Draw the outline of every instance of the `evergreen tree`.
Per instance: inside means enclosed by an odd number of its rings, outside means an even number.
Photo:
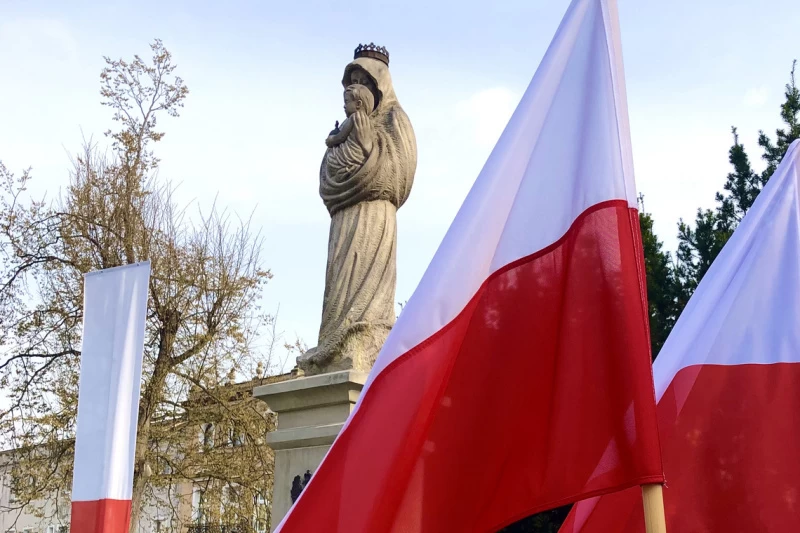
[[[743,146],[739,141],[737,129],[732,126],[732,132],[735,144],[729,149],[729,161],[735,170],[728,174],[723,188],[729,194],[716,193],[718,227],[718,231],[722,233],[722,237],[726,242],[735,228],[753,204],[763,185],[767,181],[762,176],[753,171],[747,154]]]
[[[647,282],[647,290],[650,331],[651,352],[653,359],[657,356],[676,320],[678,314],[676,281],[671,254],[663,250],[663,243],[654,232],[652,216],[644,211],[643,195],[639,195],[640,211],[639,217]]]
[[[764,150],[763,159],[767,161],[767,167],[762,174],[762,182],[766,183],[776,169],[792,142],[800,137],[800,91],[796,84],[795,72],[797,60],[794,60],[790,77],[790,82],[786,86],[785,96],[786,100],[781,107],[781,117],[788,129],[777,129],[776,134],[776,141],[773,145],[772,140],[761,130],[759,136],[758,143]]]
[[[729,152],[729,159],[734,171],[728,174],[724,187],[725,192],[716,194],[717,207],[713,210],[698,210],[693,227],[681,219],[678,230],[679,242],[675,272],[678,304],[678,311],[682,309],[711,265],[781,161],[792,142],[800,137],[800,91],[797,86],[795,75],[796,62],[794,60],[789,82],[786,86],[785,101],[781,106],[781,117],[787,128],[776,130],[776,142],[772,141],[764,132],[760,131],[758,143],[763,151],[762,158],[768,163],[766,168],[760,175],[754,171],[744,147],[740,142],[736,128],[732,128],[734,143]]]
[[[675,282],[678,312],[683,309],[699,283],[747,211],[751,207],[763,185],[761,177],[753,171],[744,147],[739,143],[738,131],[733,127],[734,144],[729,151],[729,160],[735,170],[728,174],[724,188],[727,194],[716,193],[717,210],[698,209],[693,227],[681,219],[678,228],[678,237],[677,264],[675,270]]]

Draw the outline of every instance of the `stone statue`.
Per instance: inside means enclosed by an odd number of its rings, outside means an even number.
[[[369,371],[395,320],[396,252],[397,243],[396,212],[408,198],[415,174],[417,158],[415,137],[410,121],[397,100],[388,68],[388,51],[371,44],[356,48],[354,60],[345,67],[343,81],[346,119],[332,131],[326,140],[327,149],[320,168],[320,195],[331,216],[323,310],[318,345],[298,358],[298,366],[308,375],[348,369]]]

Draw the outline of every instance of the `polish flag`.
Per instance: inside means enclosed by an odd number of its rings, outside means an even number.
[[[353,413],[302,495],[277,530],[286,533],[412,533],[493,532],[528,515],[592,495],[663,480],[657,432],[648,335],[646,296],[616,4],[615,0],[574,0],[520,103],[383,348]]]
[[[767,185],[704,277],[673,330],[654,365],[658,415],[667,485],[664,492],[668,532],[795,532],[800,528],[800,394],[800,167],[800,141],[795,141]],[[645,532],[640,492],[629,490],[577,503],[560,532],[564,533],[634,533]]]
[[[84,324],[79,383],[79,394],[73,480],[70,531],[81,533],[127,533],[130,523],[134,457],[142,365],[150,263],[144,262],[90,273],[84,276]]]

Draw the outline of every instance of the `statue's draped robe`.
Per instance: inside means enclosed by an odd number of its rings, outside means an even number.
[[[339,357],[368,357],[370,366],[395,320],[396,250],[397,242],[396,211],[408,199],[416,167],[416,140],[409,120],[396,98],[387,65],[374,59],[360,57],[346,67],[343,82],[344,87],[350,84],[350,76],[353,69],[360,67],[370,75],[378,91],[375,110],[368,116],[372,127],[373,147],[366,159],[360,150],[349,147],[350,141],[328,150],[322,162],[320,173],[320,194],[331,216],[331,220],[323,311],[318,346],[310,351],[305,358],[306,364],[323,365]],[[359,346],[358,336],[370,337],[373,341],[360,344],[372,346],[367,354],[343,354],[348,346]],[[355,138],[355,132],[351,132],[351,140]]]

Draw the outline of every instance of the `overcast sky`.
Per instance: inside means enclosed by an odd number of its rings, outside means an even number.
[[[275,311],[280,306],[280,329],[314,346],[320,320],[329,218],[318,195],[318,171],[326,134],[342,116],[341,73],[357,43],[373,41],[389,48],[395,90],[417,133],[419,163],[410,200],[399,212],[398,302],[409,298],[452,219],[535,70],[567,6],[569,0],[333,2],[309,1],[77,1],[0,0],[0,159],[16,173],[31,165],[39,191],[55,195],[66,182],[70,153],[78,150],[83,135],[105,143],[101,133],[112,126],[109,110],[99,104],[99,77],[104,55],[128,58],[149,53],[148,43],[158,36],[172,53],[190,93],[181,117],[160,122],[167,135],[157,146],[162,177],[180,184],[181,201],[206,208],[218,194],[218,203],[253,219],[265,238],[264,259],[276,276],[266,290],[264,306]],[[674,249],[677,220],[692,217],[699,206],[710,207],[728,172],[727,151],[731,143],[730,126],[737,125],[753,159],[758,159],[755,141],[759,129],[775,130],[792,59],[800,56],[800,3],[795,0],[673,0],[669,2],[619,0],[637,182],[660,236]]]

